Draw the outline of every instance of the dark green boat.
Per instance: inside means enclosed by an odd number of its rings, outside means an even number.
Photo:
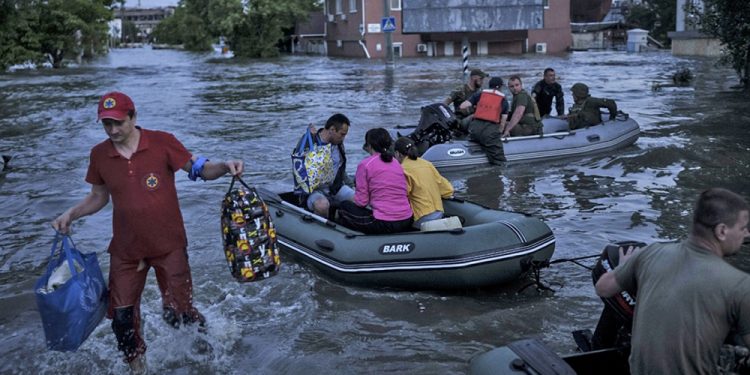
[[[411,289],[456,289],[496,285],[516,280],[536,263],[548,261],[554,252],[555,239],[549,227],[539,219],[524,214],[497,210],[459,199],[448,199],[443,201],[446,214],[461,217],[463,228],[428,232],[417,231],[384,235],[366,235],[342,226],[310,212],[296,205],[297,199],[292,193],[277,194],[260,188],[259,193],[269,207],[282,251],[312,265],[328,276],[346,283],[377,287],[391,287]]]

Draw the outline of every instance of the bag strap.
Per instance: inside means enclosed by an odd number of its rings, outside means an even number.
[[[55,231],[55,237],[54,237],[49,257],[51,258],[53,257],[56,250],[58,244],[63,235],[63,234],[57,231]]]
[[[241,177],[234,175],[230,184],[227,194],[231,193],[232,189],[234,185],[235,181],[239,181],[243,186],[249,190],[252,190],[252,188],[241,179]]]
[[[313,137],[310,131],[309,126],[301,139],[299,143],[295,149],[295,153],[300,153],[306,149],[310,150],[314,149],[315,143],[313,139]]]
[[[74,278],[79,273],[76,269],[74,264],[74,260],[78,260],[81,266],[84,266],[84,263],[80,256],[76,257],[77,254],[72,253],[75,248],[75,244],[74,246],[72,239],[69,235],[64,235],[62,241],[62,245],[71,274]]]
[[[72,251],[75,247],[72,239],[70,236],[57,231],[55,231],[55,235],[51,249],[48,264],[48,271],[51,272],[53,264],[52,260],[58,247],[59,243],[62,251],[60,256],[64,256],[64,260],[67,262],[71,272],[71,275],[77,275],[78,273],[73,263],[75,257]],[[83,262],[79,258],[79,263],[80,261],[83,266]]]

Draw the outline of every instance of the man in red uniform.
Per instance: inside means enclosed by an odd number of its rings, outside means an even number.
[[[144,129],[136,125],[136,113],[134,104],[128,96],[119,92],[109,92],[101,98],[98,107],[98,115],[109,138],[95,146],[91,151],[86,181],[92,185],[90,193],[81,201],[55,219],[51,226],[63,233],[69,232],[72,221],[98,211],[108,204],[111,195],[113,206],[113,236],[108,249],[111,256],[109,279],[110,295],[108,317],[112,319],[112,328],[117,338],[118,348],[125,354],[125,360],[135,372],[145,372],[145,344],[141,336],[140,323],[140,300],[149,268],[154,267],[163,302],[163,318],[174,327],[184,324],[198,323],[203,326],[206,319],[192,306],[192,283],[186,247],[187,243],[184,225],[176,194],[175,173],[181,169],[189,173],[191,179],[213,180],[226,174],[239,175],[243,170],[243,161],[212,162],[202,157],[193,156],[171,133]]]

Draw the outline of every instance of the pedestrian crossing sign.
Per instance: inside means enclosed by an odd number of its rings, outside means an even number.
[[[381,21],[381,28],[383,32],[394,32],[396,29],[396,24],[395,17],[383,17]]]

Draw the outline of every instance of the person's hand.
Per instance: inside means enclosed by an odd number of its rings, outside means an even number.
[[[229,160],[224,163],[232,176],[238,176],[242,174],[244,170],[244,164],[242,160]]]
[[[623,248],[625,247],[620,247],[619,250],[619,260],[618,264],[622,264],[633,255],[634,255],[636,251],[640,250],[640,248],[632,246],[630,246],[626,249]]]
[[[510,134],[508,133],[510,133],[509,130],[505,130],[504,132],[503,130],[502,137],[509,137]]]
[[[68,234],[70,230],[70,226],[72,222],[69,212],[67,211],[62,214],[52,221],[51,226],[57,231],[63,234]]]

